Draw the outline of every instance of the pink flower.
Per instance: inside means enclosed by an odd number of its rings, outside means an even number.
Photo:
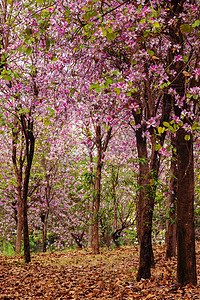
[[[181,55],[178,55],[174,57],[174,60],[177,61],[183,61],[183,59]]]

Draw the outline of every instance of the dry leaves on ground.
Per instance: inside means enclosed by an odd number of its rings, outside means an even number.
[[[0,300],[15,299],[28,299],[32,300],[37,299],[46,299],[51,300],[60,299],[76,299],[80,300],[85,299],[103,299],[107,300],[112,299],[118,299],[122,300],[129,299],[140,299],[144,300],[151,299],[183,299],[187,300],[196,299],[200,299],[200,283],[195,287],[189,285],[181,289],[174,289],[174,285],[176,277],[176,260],[168,261],[165,260],[165,250],[164,246],[155,246],[155,254],[156,268],[152,270],[152,275],[150,280],[146,280],[136,281],[136,273],[138,265],[138,248],[135,246],[131,247],[124,247],[112,250],[102,249],[102,253],[98,255],[94,255],[86,249],[82,250],[69,250],[61,252],[54,252],[43,254],[32,255],[32,263],[25,264],[22,257],[10,257],[0,256]],[[200,243],[197,247],[197,267],[199,266],[200,250]]]

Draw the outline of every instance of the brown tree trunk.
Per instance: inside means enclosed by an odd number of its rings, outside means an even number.
[[[22,202],[20,198],[20,201],[18,197],[17,214],[17,231],[16,236],[15,249],[15,253],[16,255],[21,253],[21,249],[22,235],[23,221],[23,217]]]
[[[101,133],[101,127],[102,126],[98,125],[96,127],[96,135],[97,155],[97,167],[96,190],[96,194],[94,206],[94,221],[93,244],[93,252],[94,254],[98,254],[100,253],[99,248],[99,238],[98,227],[99,219],[98,221],[99,215],[100,200],[101,190],[101,179],[102,159],[102,152]]]
[[[31,261],[30,255],[29,234],[28,227],[27,208],[28,188],[29,184],[30,174],[32,163],[34,153],[34,149],[35,139],[33,133],[33,121],[30,120],[30,117],[27,121],[24,115],[21,115],[21,121],[23,132],[25,136],[26,148],[26,157],[27,161],[26,163],[24,179],[23,188],[23,196],[22,200],[23,200],[22,204],[23,210],[23,224],[24,244],[24,252],[25,262],[28,263]]]
[[[50,182],[50,175],[46,174],[46,179],[47,185],[45,189],[45,195],[47,208],[45,214],[44,212],[43,225],[43,252],[46,252],[47,240],[47,225],[49,212],[50,194],[51,189]]]
[[[89,207],[89,218],[88,235],[88,239],[87,248],[93,248],[93,243],[94,225],[94,211],[95,193],[95,183],[92,178],[91,184],[92,192],[92,196],[90,200]],[[89,152],[90,160],[90,162],[92,165],[93,161],[92,151]],[[92,175],[93,176],[94,171],[92,166],[90,165],[90,172]]]
[[[168,202],[167,207],[168,205],[168,218],[166,222],[166,229],[167,227],[166,234],[165,242],[166,244],[166,259],[170,259],[176,255],[176,207],[177,187],[177,160],[175,152],[172,149],[172,153],[170,170],[169,189]],[[175,146],[175,143],[172,137],[172,145]]]
[[[154,261],[152,245],[152,221],[154,205],[155,193],[155,185],[156,179],[154,178],[155,174],[154,171],[157,172],[157,170],[150,169],[149,164],[147,153],[147,149],[146,140],[142,135],[142,131],[140,128],[136,133],[137,145],[139,161],[139,177],[138,182],[139,194],[139,198],[137,204],[137,226],[138,238],[140,245],[140,257],[139,268],[137,276],[138,281],[142,278],[150,278],[151,274],[151,268],[154,264]]]
[[[93,248],[93,238],[94,226],[93,221],[94,223],[94,199],[93,197],[91,203],[90,201],[89,210],[89,219],[88,234],[88,239],[87,248]]]
[[[143,221],[142,220],[142,215],[144,208],[144,201],[145,197],[147,200],[147,196],[146,194],[148,189],[149,181],[147,175],[149,172],[149,164],[147,152],[146,138],[142,136],[142,129],[140,127],[136,132],[137,148],[138,152],[139,164],[138,188],[139,192],[138,193],[138,199],[136,205],[136,219],[137,237],[140,245],[140,242],[141,244]]]
[[[24,151],[24,140],[22,136],[20,136],[21,132],[20,124],[19,123],[16,117],[15,116],[14,123],[14,127],[12,131],[13,140],[12,143],[12,158],[15,174],[17,181],[17,220],[16,218],[17,224],[16,222],[17,230],[15,246],[15,253],[20,255],[21,251],[22,232],[23,226],[23,218],[22,197],[22,179],[23,165],[25,160]],[[17,146],[21,137],[20,153],[20,157],[18,159],[17,156]]]
[[[117,223],[118,223],[117,212],[117,201],[116,188],[118,184],[119,168],[120,167],[115,167],[114,164],[111,168],[111,178],[112,190],[111,195],[112,193],[113,205],[114,222],[114,232],[116,232],[118,228]]]
[[[47,227],[48,215],[49,211],[45,212],[45,213],[43,225],[43,229],[42,227],[43,231],[43,246],[42,251],[45,252],[46,252],[47,242]]]
[[[98,230],[99,226],[99,210],[100,206],[101,190],[101,174],[103,163],[103,159],[105,155],[109,141],[111,138],[112,127],[109,128],[106,135],[104,142],[103,143],[102,138],[101,125],[96,125],[95,131],[96,137],[97,157],[97,163],[96,172],[97,170],[96,179],[96,186],[95,184],[96,189],[96,193],[94,203],[94,216],[93,225],[94,223],[93,230],[93,243],[92,247],[93,251],[94,254],[98,254],[100,253],[99,246],[99,234]]]
[[[195,245],[194,215],[194,170],[193,149],[193,145],[192,136],[190,136],[190,140],[186,142],[185,137],[188,133],[182,128],[180,128],[177,133],[176,139],[177,155],[177,251],[178,255],[177,268],[177,282],[183,286],[190,282],[195,285],[197,284],[196,266]]]
[[[139,163],[139,169],[138,188],[139,190],[137,206],[137,230],[138,238],[140,246],[140,257],[139,268],[137,276],[138,281],[142,278],[150,278],[151,274],[151,266],[155,267],[154,266],[154,259],[152,245],[152,223],[154,204],[155,197],[160,163],[160,156],[155,148],[156,142],[154,130],[150,128],[151,144],[151,156],[152,157],[148,158],[146,137],[145,138],[144,131],[147,129],[140,126],[136,131],[136,140],[138,153]],[[160,122],[160,126],[163,126],[163,121],[168,121],[169,119],[171,108],[171,96],[167,96],[163,99],[162,108],[162,112]],[[136,125],[141,125],[142,121],[142,110],[140,114],[138,114],[133,111],[133,116],[134,116]],[[163,133],[159,138],[160,145],[163,145],[166,133]],[[150,115],[152,115],[151,109],[149,107]]]
[[[193,149],[193,138],[190,134],[190,139],[186,141],[185,136],[189,134],[182,128],[177,130],[176,138],[177,160],[177,222],[176,220],[177,228],[177,282],[183,286],[190,282],[195,285],[197,282],[196,267],[195,244],[194,221],[194,172]],[[169,55],[169,62],[171,62],[171,68],[175,70],[178,75],[174,78],[170,78],[172,88],[176,90],[177,93],[183,101],[183,106],[181,107],[174,105],[175,114],[180,118],[181,110],[189,108],[185,98],[185,91],[186,83],[183,71],[185,68],[184,62],[177,61],[173,62],[174,55],[184,55],[184,38],[181,30],[182,20],[180,17],[176,24],[176,29],[173,25],[169,27],[169,35],[172,45],[176,44],[180,46],[178,52],[172,49]],[[169,19],[182,13],[184,6],[185,0],[171,0],[171,12],[169,9]],[[192,125],[192,120],[184,119],[184,123],[188,122]],[[190,1],[191,5],[194,1]]]

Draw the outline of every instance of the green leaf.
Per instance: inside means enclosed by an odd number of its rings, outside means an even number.
[[[112,80],[109,76],[106,80],[106,84],[112,84],[113,81]]]
[[[153,51],[149,49],[147,51],[149,55],[153,56],[154,55],[154,51]]]
[[[18,48],[19,53],[22,53],[23,50],[21,46]]]
[[[99,87],[94,90],[98,93],[102,92],[101,91],[101,87]]]
[[[103,30],[103,36],[106,36],[107,35],[107,31],[103,28],[102,32]]]
[[[155,28],[159,28],[160,26],[161,25],[157,22],[154,22],[153,25]]]
[[[107,39],[108,41],[112,41],[117,37],[117,33],[107,33]]]
[[[7,74],[2,74],[4,75],[0,75],[0,78],[4,79],[2,80],[11,81],[12,79],[12,77],[11,76]]]
[[[174,129],[170,124],[169,128],[172,133],[175,133],[175,130]]]
[[[94,89],[99,87],[99,83],[97,81],[97,83],[90,85],[90,89]]]
[[[141,24],[145,23],[146,19],[141,19],[139,23]]]
[[[50,44],[51,44],[49,39],[47,37],[45,41],[46,45],[46,50],[48,51],[50,48]]]
[[[151,186],[155,184],[155,180],[154,179],[150,179],[150,184]]]
[[[184,24],[180,26],[180,29],[182,33],[191,33],[193,31],[193,27],[192,26],[187,24]]]
[[[24,49],[24,50],[27,55],[31,55],[31,54],[33,50],[29,45],[28,47]]]
[[[185,135],[184,139],[187,141],[191,140],[190,139],[190,135]]]
[[[140,114],[141,112],[140,108],[137,108],[136,113],[136,114]]]
[[[45,118],[44,121],[44,125],[47,126],[51,124],[49,118]]]
[[[196,20],[193,24],[192,27],[195,28],[193,27],[198,27],[200,24],[200,20]]]
[[[170,127],[170,124],[167,122],[163,122],[163,125],[166,127]]]
[[[183,56],[183,60],[186,64],[188,61],[188,60],[187,56]]]
[[[119,95],[121,91],[121,89],[119,88],[114,88],[115,92],[116,90],[117,95]]]
[[[163,147],[159,144],[155,144],[155,150],[158,151]]]
[[[183,125],[183,121],[181,121],[178,123],[179,127],[182,127]]]
[[[158,133],[160,134],[164,132],[165,131],[165,127],[158,127]]]

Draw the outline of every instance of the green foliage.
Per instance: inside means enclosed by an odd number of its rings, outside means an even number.
[[[14,244],[4,240],[3,239],[0,243],[0,248],[2,253],[7,256],[11,256],[15,255],[15,252],[14,248],[15,250],[14,246],[15,248]]]

